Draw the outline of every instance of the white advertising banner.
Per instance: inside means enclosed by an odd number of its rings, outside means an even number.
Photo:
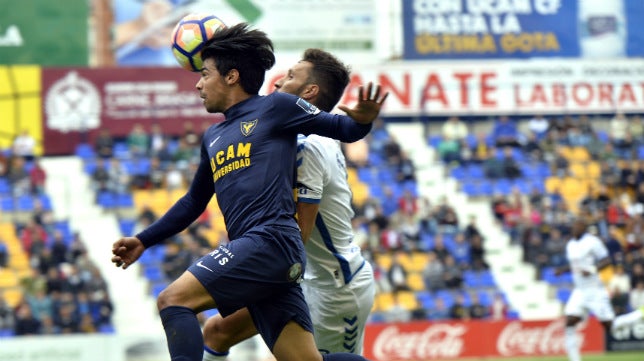
[[[481,115],[506,113],[511,114],[558,113],[610,113],[621,111],[627,113],[644,112],[644,60],[632,59],[604,61],[567,60],[563,60],[471,62],[425,62],[413,61],[371,66],[353,65],[352,80],[341,103],[352,104],[356,99],[358,86],[371,81],[382,85],[383,90],[390,93],[383,114],[387,116],[414,116]],[[271,72],[265,87],[266,91],[273,88],[275,82],[284,72],[283,68]]]

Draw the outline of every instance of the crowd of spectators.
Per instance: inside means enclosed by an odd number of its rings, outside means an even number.
[[[14,306],[5,299],[5,289],[0,289],[0,334],[5,336],[107,332],[113,331],[111,320],[113,309],[107,285],[99,270],[89,257],[84,243],[79,234],[71,231],[67,221],[55,219],[52,210],[42,200],[47,198],[45,187],[47,175],[34,151],[36,142],[27,130],[15,138],[11,148],[3,151],[0,161],[0,181],[6,181],[11,190],[3,197],[46,196],[42,198],[33,197],[33,207],[2,221],[12,223],[17,234],[11,236],[16,238],[28,260],[28,271],[20,273],[19,286],[22,296]],[[0,237],[0,269],[9,269],[11,257],[16,255],[9,253],[6,240]]]
[[[492,196],[491,206],[496,219],[510,235],[513,243],[522,245],[524,260],[536,266],[542,277],[554,268],[565,264],[565,246],[570,236],[570,225],[573,218],[582,217],[591,224],[590,231],[600,237],[609,249],[614,266],[614,275],[607,273],[606,279],[615,309],[620,313],[642,306],[644,254],[644,238],[642,234],[644,207],[644,123],[638,115],[628,116],[618,112],[606,122],[603,129],[584,115],[578,116],[547,117],[538,115],[524,121],[525,131],[519,131],[519,122],[502,116],[495,122],[490,132],[471,137],[462,121],[455,118],[444,124],[438,150],[441,161],[454,166],[476,163],[483,165],[486,177],[495,179],[520,178],[525,167],[536,164],[545,164],[551,171],[546,183],[555,184],[544,191],[533,189],[527,192],[514,188],[504,194],[498,193]],[[442,143],[457,138],[454,152],[441,151]],[[454,130],[457,123],[462,130],[456,138]],[[500,146],[504,155],[500,157],[495,153]],[[574,151],[585,156],[580,157],[570,156]],[[571,287],[565,281],[557,287]],[[575,186],[566,188],[564,184],[569,181]],[[583,172],[587,168],[595,171]]]

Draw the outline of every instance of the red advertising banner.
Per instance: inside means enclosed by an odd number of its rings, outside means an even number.
[[[366,325],[364,352],[366,358],[375,361],[416,361],[454,359],[465,357],[489,357],[548,356],[565,354],[564,335],[564,319],[548,321],[480,321],[458,322],[424,322],[373,324]],[[595,319],[590,319],[578,328],[578,336],[582,344],[581,353],[604,352],[605,344],[603,326]]]
[[[158,123],[167,134],[182,134],[185,122],[191,122],[195,131],[200,132],[203,126],[222,120],[222,115],[208,114],[204,108],[195,86],[199,78],[198,74],[191,73],[179,68],[115,68],[97,69],[75,68],[45,68],[42,73],[43,111],[43,133],[45,153],[50,155],[73,153],[75,145],[81,141],[92,142],[99,129],[108,128],[115,137],[125,136],[136,123],[141,123],[148,131],[152,123]]]

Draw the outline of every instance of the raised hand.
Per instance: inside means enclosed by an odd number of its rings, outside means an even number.
[[[364,87],[360,86],[358,90],[358,102],[352,109],[344,105],[337,106],[356,122],[363,124],[368,124],[372,122],[377,118],[384,103],[389,93],[385,93],[381,99],[380,95],[381,89],[380,85],[376,85],[374,93],[373,89],[373,84],[369,81],[366,92],[364,91]]]

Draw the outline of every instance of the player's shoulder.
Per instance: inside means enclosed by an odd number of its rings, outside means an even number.
[[[287,108],[292,107],[300,110],[310,114],[317,114],[321,111],[314,105],[310,103],[304,99],[292,94],[281,92],[274,92],[266,96],[274,105],[280,108]]]

